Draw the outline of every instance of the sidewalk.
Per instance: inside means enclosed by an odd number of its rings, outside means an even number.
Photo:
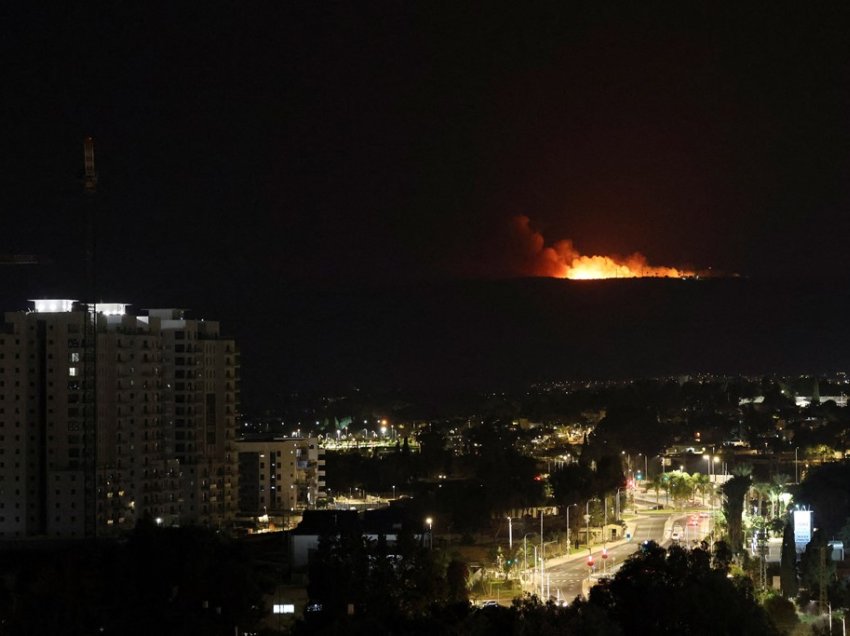
[[[554,567],[574,561],[586,559],[589,554],[596,556],[602,553],[603,548],[611,549],[634,541],[630,539],[623,538],[603,544],[593,544],[589,553],[586,548],[572,554],[546,559],[546,567]],[[626,522],[626,529],[625,533],[633,537],[634,535],[637,522],[640,517],[636,517]],[[669,531],[665,523],[665,532]]]

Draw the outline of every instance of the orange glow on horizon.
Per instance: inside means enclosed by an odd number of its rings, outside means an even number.
[[[528,251],[525,274],[536,276],[555,277],[576,280],[589,280],[619,278],[664,277],[670,278],[695,277],[696,272],[682,268],[650,266],[642,254],[636,253],[624,258],[596,255],[589,256],[579,253],[568,239],[559,241],[550,246],[546,246],[542,234],[530,228],[530,219],[525,216],[519,216],[514,219],[515,226],[524,240]]]
[[[576,280],[585,280],[615,278],[659,277],[687,277],[694,276],[694,272],[682,269],[669,267],[655,267],[649,266],[641,255],[637,254],[624,261],[619,262],[613,258],[605,256],[578,256],[572,260],[561,277]]]

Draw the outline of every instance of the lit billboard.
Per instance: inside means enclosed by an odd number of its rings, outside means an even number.
[[[804,549],[811,539],[812,523],[812,511],[808,510],[794,510],[794,540],[798,549]]]

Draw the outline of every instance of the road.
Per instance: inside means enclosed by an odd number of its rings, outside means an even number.
[[[643,541],[651,540],[663,545],[670,544],[670,536],[664,536],[664,527],[671,514],[637,517],[634,535],[631,541],[608,550],[608,560],[601,559],[601,546],[593,548],[596,572],[601,574],[603,566],[607,572],[615,569],[630,555],[637,550]],[[585,558],[545,568],[548,575],[551,596],[570,601],[582,593],[582,580],[588,578],[588,569]],[[686,525],[687,518],[677,514],[673,524]]]

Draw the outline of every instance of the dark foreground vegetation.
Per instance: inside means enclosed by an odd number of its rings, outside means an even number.
[[[3,577],[0,581],[0,635],[69,635],[234,634],[237,627],[243,632],[257,626],[265,611],[262,602],[263,587],[268,587],[269,580],[239,545],[203,528],[163,529],[142,521],[125,542],[74,543],[42,549],[34,548],[0,552]]]
[[[435,560],[427,550],[401,560],[387,555],[381,544],[326,542],[317,561],[318,576],[311,578],[311,596],[318,604],[295,628],[295,634],[406,634],[593,635],[734,634],[767,636],[783,633],[756,597],[750,577],[729,575],[728,547],[717,543],[713,556],[708,550],[673,547],[667,550],[651,543],[631,557],[614,577],[594,587],[588,600],[578,600],[567,606],[541,602],[536,596],[514,601],[510,608],[496,605],[474,609],[465,598],[465,587],[457,585],[464,564]],[[794,615],[793,604],[778,597],[772,613],[781,620],[784,609]]]

